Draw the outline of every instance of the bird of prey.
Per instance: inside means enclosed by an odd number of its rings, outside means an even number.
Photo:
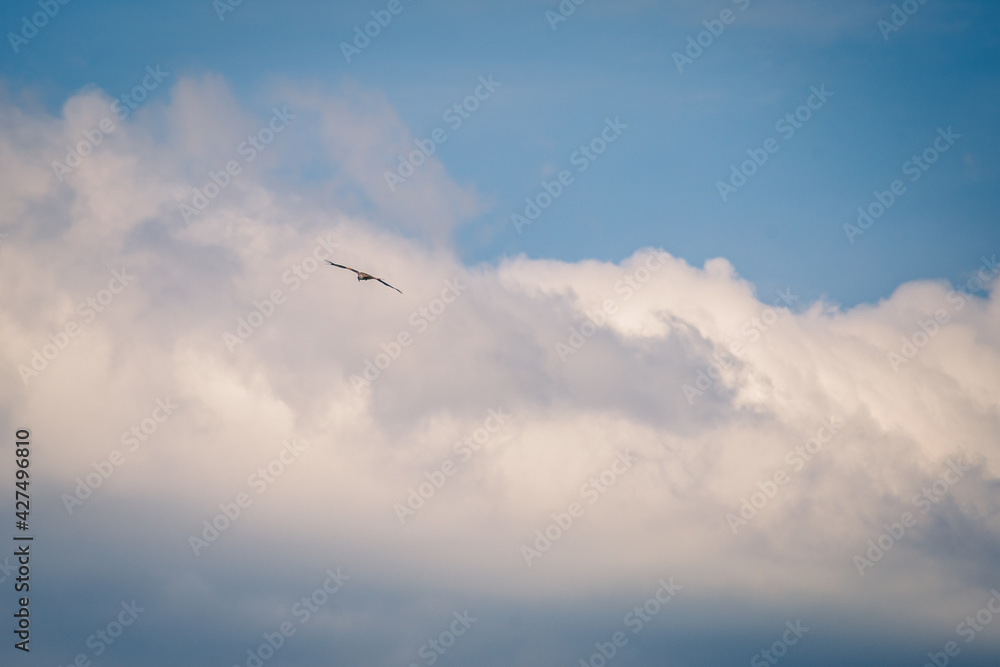
[[[386,286],[391,288],[402,294],[402,292],[397,288],[387,283],[382,279],[367,273],[359,271],[353,268],[346,266],[334,263],[332,261],[326,260],[328,264],[333,266],[351,271],[357,274],[357,281],[375,280]]]

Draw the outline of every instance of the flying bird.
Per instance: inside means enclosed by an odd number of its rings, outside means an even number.
[[[357,281],[375,280],[386,286],[391,288],[402,294],[402,292],[397,288],[387,283],[382,279],[367,273],[359,271],[353,268],[346,266],[334,263],[332,261],[326,260],[328,264],[333,266],[351,271],[357,274]]]

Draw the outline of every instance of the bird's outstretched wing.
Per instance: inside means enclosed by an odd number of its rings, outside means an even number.
[[[330,260],[326,260],[328,264],[330,264],[336,267],[341,268],[352,271],[358,275],[359,271],[350,267],[334,263]]]
[[[375,278],[376,280],[384,285],[393,289],[402,294],[401,290],[387,283],[383,280],[380,278]]]

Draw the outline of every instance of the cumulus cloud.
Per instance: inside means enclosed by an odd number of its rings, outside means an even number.
[[[99,91],[82,91],[54,117],[8,104],[0,137],[5,239],[0,248],[0,348],[5,376],[0,392],[0,419],[7,429],[31,428],[49,518],[46,539],[67,549],[84,534],[99,535],[109,560],[88,547],[58,565],[67,583],[87,575],[144,590],[161,627],[186,628],[220,660],[238,661],[244,646],[288,617],[293,602],[323,582],[323,569],[340,565],[355,577],[336,604],[317,614],[329,636],[307,640],[318,651],[346,645],[345,664],[363,664],[357,644],[388,636],[383,657],[405,663],[461,602],[475,599],[504,619],[480,636],[506,637],[518,616],[545,604],[572,618],[575,599],[604,600],[604,620],[651,594],[659,578],[672,576],[685,587],[675,602],[736,627],[750,622],[735,610],[748,599],[780,615],[807,606],[845,615],[861,606],[876,629],[887,611],[913,620],[915,629],[950,627],[995,584],[998,545],[996,435],[1000,430],[1000,321],[994,249],[986,248],[977,283],[909,282],[881,302],[845,309],[826,302],[804,303],[790,289],[762,295],[723,257],[695,267],[661,249],[643,248],[618,263],[514,258],[465,267],[450,248],[450,232],[485,207],[474,191],[454,183],[434,157],[406,189],[390,193],[381,173],[412,140],[385,99],[352,85],[333,92],[287,85],[256,109],[241,107],[218,76],[178,80],[107,136],[61,181],[51,166],[108,114],[110,100]],[[522,665],[569,659],[603,637],[577,636],[554,620],[567,648],[523,647]],[[249,162],[237,147],[285,106],[296,118]],[[195,214],[180,211],[232,159],[242,168]],[[205,526],[243,493],[252,501],[215,540],[205,538]],[[384,277],[404,295],[325,266],[326,256]],[[865,554],[907,511],[915,520],[877,560]],[[116,450],[123,461],[80,503],[77,490]],[[76,633],[53,659],[66,659],[87,634]],[[226,615],[215,638],[197,621]],[[177,590],[206,609],[184,612]],[[157,399],[177,405],[168,416]]]

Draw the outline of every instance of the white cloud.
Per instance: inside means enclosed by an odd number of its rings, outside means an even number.
[[[202,212],[184,224],[176,200],[230,158],[244,131],[254,131],[267,116],[241,109],[218,78],[178,81],[164,105],[149,104],[60,184],[48,168],[67,141],[98,121],[108,101],[96,91],[70,99],[62,117],[31,118],[11,108],[0,141],[18,160],[2,162],[9,236],[0,248],[0,350],[6,375],[0,393],[5,423],[27,425],[48,443],[35,464],[62,494],[120,444],[119,435],[148,415],[158,397],[171,397],[181,408],[96,492],[118,504],[159,505],[173,527],[194,531],[279,452],[282,440],[298,437],[311,445],[221,538],[257,546],[242,567],[261,567],[275,533],[302,545],[296,558],[321,563],[333,549],[349,554],[350,568],[390,582],[411,581],[523,598],[572,596],[617,585],[632,589],[670,573],[687,584],[684,596],[767,596],[770,604],[811,597],[845,609],[881,592],[883,608],[906,609],[943,594],[946,604],[920,606],[921,623],[947,624],[986,587],[1000,529],[995,508],[1000,358],[1000,307],[994,285],[954,306],[943,283],[910,283],[882,302],[844,311],[823,302],[770,309],[778,297],[759,294],[721,257],[696,268],[659,250],[641,249],[620,264],[512,258],[497,265],[464,266],[449,249],[448,232],[482,206],[472,191],[455,185],[436,161],[407,194],[389,194],[380,173],[409,138],[385,100],[355,87],[336,95],[287,87],[273,102],[296,110],[295,126]],[[491,407],[512,417],[403,527],[391,509],[449,457],[458,462],[452,444],[481,425]],[[341,261],[383,276],[404,295],[323,266],[297,284],[286,277],[330,237]],[[851,560],[905,510],[917,514],[917,525],[862,580]],[[544,556],[526,568],[519,548],[576,500],[586,511]],[[735,536],[724,519],[780,468],[791,478]],[[960,458],[974,466],[925,517],[910,500]],[[222,338],[276,289],[285,298],[249,339],[230,352]],[[27,385],[17,371],[71,320],[82,329]],[[911,360],[894,370],[887,356],[943,308],[949,318]],[[580,487],[626,450],[637,461],[591,506]],[[137,275],[90,323],[76,306],[106,287],[114,268]],[[404,332],[413,340],[370,386],[357,391],[350,381]],[[682,390],[736,341],[744,347],[707,390],[689,402]],[[833,415],[843,428],[798,471],[786,460]],[[610,300],[616,307],[564,362],[557,348]],[[330,188],[295,183],[301,156],[331,168]],[[922,590],[906,582],[932,572],[950,584],[948,592]],[[177,569],[194,567],[184,531],[175,533]],[[451,304],[436,301],[454,279],[466,285]],[[63,523],[94,521],[95,506],[85,506]],[[982,548],[953,550],[959,534]]]

